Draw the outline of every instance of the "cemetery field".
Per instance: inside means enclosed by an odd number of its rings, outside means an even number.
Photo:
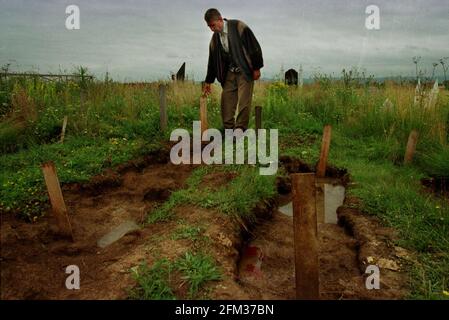
[[[295,299],[294,220],[282,211],[293,200],[291,174],[315,172],[320,156],[324,125],[332,127],[326,174],[321,185],[344,188],[344,196],[336,214],[335,223],[318,220],[319,298],[327,299],[449,299],[449,91],[442,88],[431,94],[432,84],[417,93],[414,83],[365,83],[356,79],[333,80],[322,76],[301,88],[277,82],[257,81],[252,106],[262,106],[262,128],[279,130],[279,169],[274,176],[259,175],[259,165],[175,165],[170,162],[170,133],[179,127],[192,131],[192,122],[200,119],[201,84],[190,82],[166,83],[167,128],[162,131],[160,123],[160,82],[127,84],[105,81],[43,81],[37,78],[0,78],[0,131],[1,299]],[[41,165],[49,161],[54,162],[71,226],[73,241],[58,234]],[[221,88],[216,84],[207,100],[208,127],[221,129],[220,106]],[[370,264],[380,267],[380,289],[367,290],[365,270]],[[80,269],[80,290],[68,290],[66,266],[75,265]],[[403,162],[411,131],[417,132],[416,150],[408,165]],[[249,127],[255,128],[254,109]],[[61,133],[65,116],[67,120],[62,140]],[[326,194],[327,187],[319,187],[321,194]]]

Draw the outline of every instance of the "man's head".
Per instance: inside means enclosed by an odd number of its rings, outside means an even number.
[[[206,11],[204,18],[209,28],[214,32],[221,32],[223,29],[223,19],[220,13],[217,9],[213,8],[211,8]]]

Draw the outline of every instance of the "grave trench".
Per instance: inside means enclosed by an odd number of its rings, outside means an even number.
[[[1,299],[107,299],[126,298],[124,290],[134,283],[122,274],[129,274],[129,268],[138,264],[145,256],[144,246],[145,238],[155,230],[155,226],[141,228],[141,223],[149,210],[156,208],[167,200],[172,192],[183,187],[194,166],[176,166],[169,163],[169,151],[159,150],[153,154],[126,163],[92,178],[89,182],[69,184],[62,187],[65,201],[68,209],[74,234],[74,243],[59,236],[54,226],[53,218],[50,213],[33,225],[11,216],[2,220],[1,231]],[[80,266],[83,290],[70,291],[65,288],[65,267],[72,264]],[[23,270],[20,274],[15,270]]]
[[[73,244],[53,238],[46,221],[39,224],[15,227],[15,231],[27,241],[6,245],[1,257],[8,259],[8,270],[2,272],[2,279],[8,279],[7,289],[2,294],[2,298],[61,299],[107,299],[124,298],[122,289],[134,284],[122,276],[131,267],[136,265],[145,257],[144,240],[156,232],[170,232],[158,224],[134,231],[135,225],[127,222],[131,220],[138,221],[149,207],[143,207],[143,202],[162,203],[170,194],[165,191],[178,189],[189,175],[194,166],[186,166],[181,170],[167,162],[166,155],[159,155],[159,159],[132,162],[115,169],[116,174],[106,174],[95,178],[89,184],[67,186],[64,190],[68,207],[76,209],[71,216],[77,242]],[[245,262],[244,250],[250,246],[260,247],[264,257],[261,262],[262,279],[247,277],[238,272],[238,288],[246,292],[249,299],[294,299],[294,267],[291,217],[271,209],[271,219],[262,221],[242,237],[246,244],[241,251],[241,258],[232,261],[242,266]],[[360,298],[359,287],[363,285],[363,279],[357,264],[357,242],[338,225],[322,224],[319,242],[325,244],[320,250],[320,261],[324,267],[320,275],[324,278],[321,299]],[[78,293],[64,289],[65,274],[62,267],[78,263],[83,269],[83,290]],[[312,168],[297,160],[282,156],[279,160],[288,173],[311,172]],[[278,200],[281,207],[288,203],[290,188],[288,179],[280,179],[277,185],[279,193]],[[347,183],[346,171],[329,168],[328,175]],[[13,275],[17,268],[23,268],[25,276]],[[347,286],[348,279],[354,279],[356,289]],[[171,185],[171,180],[178,180],[179,184]],[[111,240],[104,239],[112,231]],[[2,231],[2,248],[5,243]]]
[[[240,251],[240,257],[237,263],[238,267],[237,281],[242,289],[247,293],[250,299],[296,299],[295,283],[293,227],[290,177],[278,178],[277,184],[278,192],[277,205],[272,211],[268,218],[264,217],[247,232],[243,234],[243,244]],[[346,170],[327,167],[327,178],[317,179],[317,200],[318,234],[320,274],[320,299],[348,299],[399,298],[398,292],[380,294],[376,292],[367,292],[365,285],[365,278],[360,266],[360,241],[353,236],[351,226],[345,225],[345,219],[338,219],[337,209],[345,204],[345,190],[350,181]],[[288,174],[314,172],[312,168],[299,160],[281,156],[280,162]]]

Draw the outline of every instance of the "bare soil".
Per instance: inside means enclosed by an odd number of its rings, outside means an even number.
[[[321,299],[400,299],[406,297],[408,290],[407,283],[408,279],[404,272],[405,264],[404,255],[405,249],[395,248],[392,244],[394,237],[394,232],[390,229],[381,227],[379,222],[360,213],[351,211],[347,206],[340,207],[340,217],[344,217],[342,225],[322,224],[318,225],[319,235],[320,295]],[[292,218],[276,210],[271,220],[265,222],[257,228],[249,244],[258,248],[262,253],[261,274],[246,274],[239,282],[249,299],[296,299],[295,280]],[[378,264],[381,260],[380,277],[380,290],[367,290],[365,283],[365,271],[368,264]],[[407,252],[405,257],[410,256]]]
[[[156,158],[137,162],[131,162],[103,175],[94,177],[90,183],[83,185],[76,184],[62,188],[74,232],[74,242],[62,239],[55,232],[50,214],[34,224],[30,224],[9,215],[1,215],[1,299],[114,299],[127,297],[126,289],[132,285],[129,269],[138,264],[140,260],[146,258],[144,246],[146,239],[157,231],[161,232],[161,226],[152,225],[126,235],[119,241],[103,249],[97,247],[97,241],[115,227],[126,221],[131,220],[141,223],[147,212],[168,198],[173,190],[182,188],[193,167],[189,166],[177,166],[167,163],[160,163]],[[67,290],[65,286],[66,275],[65,268],[69,265],[76,265],[80,268],[81,290]]]
[[[129,270],[144,261],[150,265],[162,256],[173,260],[188,251],[200,249],[213,256],[223,275],[223,280],[208,283],[204,297],[215,299],[295,299],[292,219],[277,211],[275,206],[289,199],[289,179],[278,180],[278,189],[285,195],[263,201],[254,209],[259,222],[255,224],[222,214],[215,209],[206,209],[188,205],[175,208],[175,218],[167,222],[154,223],[128,234],[113,244],[102,249],[97,246],[98,239],[123,222],[130,220],[142,222],[145,216],[169,197],[172,191],[183,187],[194,166],[176,166],[169,163],[166,154],[130,162],[93,179],[89,184],[64,186],[63,191],[74,231],[75,243],[58,237],[53,228],[54,223],[50,214],[33,224],[22,221],[11,215],[1,215],[1,250],[0,255],[1,277],[1,299],[126,299],[130,288],[136,285]],[[402,264],[409,256],[405,251],[392,245],[395,235],[393,231],[382,227],[379,222],[351,208],[351,198],[339,210],[340,225],[319,225],[321,299],[356,299],[403,298],[407,291],[407,281]],[[238,268],[244,258],[242,254],[249,243],[257,247],[262,258],[261,272],[257,278],[245,277]],[[365,288],[364,271],[368,263],[381,263],[381,290],[369,290]],[[80,268],[81,290],[68,290],[65,286],[66,277],[65,267],[74,264]],[[200,226],[204,232],[199,239],[172,239],[173,232],[185,225]],[[212,189],[225,185],[236,176],[232,173],[212,173],[204,178],[204,185]],[[311,170],[308,166],[290,158],[282,158],[281,162],[289,173]],[[187,284],[174,276],[174,290],[177,298],[187,298]],[[346,172],[333,168],[330,173],[347,181]]]

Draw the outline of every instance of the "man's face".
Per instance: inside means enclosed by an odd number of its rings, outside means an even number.
[[[210,21],[208,24],[208,26],[211,30],[211,31],[215,33],[218,32],[222,32],[223,28],[223,20],[222,18],[218,18],[218,19]]]

